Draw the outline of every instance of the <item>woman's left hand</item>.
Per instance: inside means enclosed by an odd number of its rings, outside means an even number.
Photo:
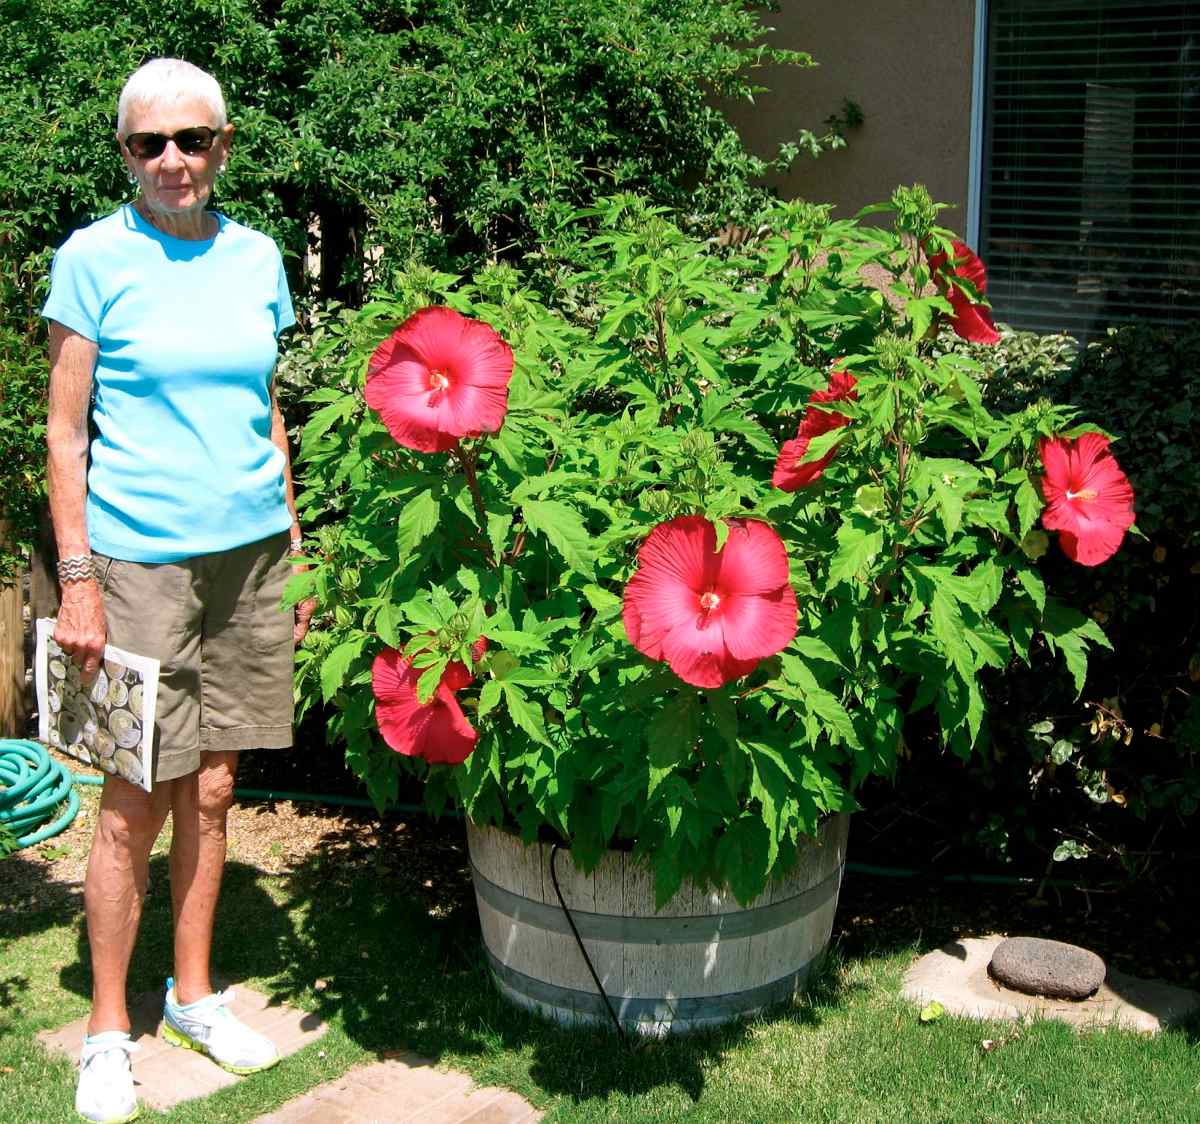
[[[295,607],[295,618],[293,636],[294,646],[298,648],[304,639],[309,629],[312,617],[318,604],[316,598],[312,597],[297,603]],[[307,567],[298,567],[297,571],[307,569]]]

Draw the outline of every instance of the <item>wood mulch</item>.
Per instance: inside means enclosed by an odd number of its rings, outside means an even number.
[[[958,937],[994,932],[1051,937],[1092,948],[1114,967],[1137,976],[1162,978],[1183,986],[1200,987],[1200,966],[1195,948],[1195,918],[1200,915],[1200,880],[1191,866],[1170,876],[1066,886],[964,884],[925,879],[889,879],[849,871],[844,881],[834,934],[848,957],[908,947],[932,948]],[[240,800],[232,809],[229,822],[229,860],[281,879],[330,877],[342,882],[358,871],[374,871],[419,897],[434,916],[446,915],[470,901],[470,877],[462,822],[448,817],[437,823],[420,814],[390,813],[381,818],[372,810],[278,800]],[[100,789],[81,788],[82,809],[71,827],[54,839],[0,862],[0,908],[42,909],[58,905],[68,912],[82,909],[82,886]],[[911,849],[900,847],[879,825],[887,816],[881,811],[856,814],[851,833],[850,862],[921,865]],[[165,854],[170,842],[170,821],[154,851]]]

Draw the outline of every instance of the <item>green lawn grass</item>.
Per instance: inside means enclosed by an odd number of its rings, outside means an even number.
[[[981,1122],[1179,1123],[1200,1121],[1200,1056],[1194,1031],[1174,1030],[1153,1039],[1122,1032],[1081,1034],[1049,1021],[1019,1028],[948,1018],[921,1025],[914,1007],[896,997],[903,972],[917,948],[891,949],[851,959],[834,952],[807,1001],[769,1019],[690,1039],[625,1048],[607,1032],[567,1032],[510,1009],[493,990],[481,963],[470,902],[439,917],[376,868],[330,872],[315,861],[296,875],[272,878],[235,861],[228,870],[218,923],[217,961],[224,974],[322,1016],[331,1028],[318,1043],[208,1099],[183,1104],[165,1118],[181,1122],[246,1121],[386,1050],[409,1049],[470,1073],[481,1084],[504,1084],[525,1096],[556,1122],[630,1121]],[[73,1067],[45,1055],[33,1035],[86,1013],[89,984],[81,911],[74,899],[0,915],[0,1120],[7,1124],[47,1124],[72,1120]],[[169,965],[170,909],[164,857],[152,859],[152,886],[130,983],[133,992],[159,988]],[[980,1047],[984,1038],[1002,1042],[989,1053]]]

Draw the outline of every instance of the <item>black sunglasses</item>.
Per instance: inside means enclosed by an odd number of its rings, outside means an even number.
[[[144,132],[132,133],[125,138],[124,143],[127,149],[134,158],[141,160],[155,159],[164,152],[168,141],[173,141],[180,152],[186,155],[196,155],[207,152],[211,149],[219,132],[203,125],[184,129],[170,135],[153,132]]]

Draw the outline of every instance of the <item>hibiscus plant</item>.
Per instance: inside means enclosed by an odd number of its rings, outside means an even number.
[[[1069,556],[1091,566],[1113,553],[1132,521],[1132,495],[1102,432],[1049,401],[1005,417],[984,407],[971,359],[934,348],[940,324],[982,343],[994,339],[982,262],[936,222],[939,208],[916,186],[871,211],[892,214],[891,230],[832,218],[830,208],[798,202],[777,207],[739,248],[689,240],[663,211],[633,197],[614,197],[578,217],[594,227],[587,270],[565,272],[551,302],[532,293],[512,266],[492,264],[470,280],[414,268],[346,325],[349,358],[310,399],[316,409],[302,437],[303,503],[313,526],[312,569],[294,579],[289,597],[319,596],[323,614],[298,660],[300,706],[330,704],[330,730],[380,806],[396,796],[400,768],[415,768],[435,811],[452,799],[476,820],[567,843],[585,869],[610,846],[629,846],[652,865],[661,902],[687,877],[728,886],[745,902],[789,863],[825,814],[855,808],[855,790],[870,774],[891,774],[911,727],[962,757],[986,743],[987,678],[1042,646],[1062,655],[1081,690],[1089,646],[1107,642],[1095,622],[1050,596],[1036,566],[1053,530]]]

